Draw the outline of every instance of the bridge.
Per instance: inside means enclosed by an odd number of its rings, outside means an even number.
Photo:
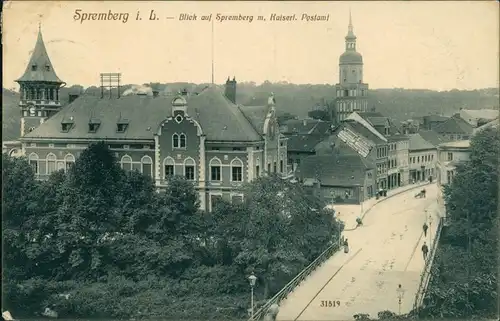
[[[280,307],[276,320],[286,321],[311,320],[351,320],[355,314],[367,314],[376,318],[379,311],[387,310],[397,313],[408,313],[416,306],[415,302],[421,303],[423,290],[427,286],[428,274],[422,271],[429,271],[434,253],[433,244],[442,222],[441,217],[445,213],[438,185],[426,185],[427,198],[417,198],[413,197],[422,187],[410,188],[401,188],[397,191],[390,191],[389,197],[378,202],[371,200],[372,204],[364,204],[368,209],[353,205],[340,205],[335,208],[340,212],[339,218],[346,222],[346,229],[342,235],[349,240],[350,253],[338,251],[333,254],[325,252],[325,259],[300,275],[267,304],[279,303]],[[425,241],[430,248],[429,263],[425,262],[421,248]],[[360,211],[366,213],[363,219],[363,226],[355,228],[355,218],[360,215]],[[423,232],[424,221],[429,225],[426,237]],[[400,284],[403,291],[397,290]]]

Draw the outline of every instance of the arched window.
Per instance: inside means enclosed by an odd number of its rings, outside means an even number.
[[[32,168],[32,169],[35,174],[39,174],[39,158],[37,154],[33,153],[32,152],[29,156],[29,163]]]
[[[144,175],[152,177],[152,165],[153,163],[151,157],[147,156],[143,156],[141,160],[141,171]]]
[[[172,144],[173,148],[179,148],[179,135],[177,134],[173,134],[172,139]]]
[[[121,159],[121,168],[125,170],[131,171],[132,169],[132,160],[130,156],[126,155],[124,155]]]
[[[256,177],[260,177],[260,159],[261,158],[257,157],[256,162],[255,175]]]
[[[211,159],[209,164],[210,168],[210,180],[213,181],[220,181],[222,180],[221,169],[221,161],[217,158],[216,157]]]
[[[65,156],[65,170],[67,171],[73,166],[75,162],[75,157],[71,154],[69,154]]]
[[[186,135],[184,134],[180,134],[180,148],[186,148]]]
[[[163,162],[164,174],[164,178],[166,178],[175,175],[175,162],[173,158],[169,157],[166,157]]]
[[[243,174],[242,176],[243,170],[243,164],[241,160],[237,158],[236,158],[231,161],[231,181],[239,182],[243,181]],[[270,168],[270,163],[269,166]]]
[[[56,156],[53,154],[48,154],[46,159],[47,163],[47,174],[49,174],[49,175],[55,171],[56,169]]]
[[[195,180],[195,161],[191,158],[187,158],[184,162],[184,176],[185,176],[187,180]]]

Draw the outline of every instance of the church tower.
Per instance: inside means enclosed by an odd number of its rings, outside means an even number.
[[[20,86],[20,100],[19,104],[21,112],[21,137],[30,132],[36,128],[47,119],[59,111],[61,107],[59,99],[59,89],[66,84],[59,79],[54,70],[46,50],[42,35],[40,25],[36,43],[27,67],[23,75],[16,81]]]
[[[339,63],[339,81],[336,85],[335,113],[337,122],[341,122],[351,113],[355,111],[364,112],[368,110],[367,91],[368,93],[368,84],[363,83],[363,62],[362,55],[356,51],[356,37],[354,34],[351,15],[349,12],[349,19],[348,32],[345,38],[345,52],[340,56]]]

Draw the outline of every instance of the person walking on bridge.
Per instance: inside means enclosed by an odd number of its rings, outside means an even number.
[[[428,236],[427,235],[428,226],[426,222],[423,224],[423,227],[424,237]]]
[[[421,249],[422,251],[424,260],[426,260],[427,256],[429,250],[427,245],[425,241]]]

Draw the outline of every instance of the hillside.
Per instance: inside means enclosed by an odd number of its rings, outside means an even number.
[[[490,108],[499,108],[499,90],[493,88],[467,91],[454,90],[443,92],[429,90],[379,89],[369,91],[370,106],[398,121],[420,116],[437,113],[450,116],[461,108],[473,109]],[[254,83],[239,83],[237,89],[237,102],[244,105],[261,105],[266,103],[269,93],[273,92],[276,98],[278,114],[282,114],[286,112],[301,117],[306,117],[308,112],[317,107],[333,100],[334,89],[333,85],[298,85],[287,83],[275,83],[265,82],[259,86]],[[4,88],[2,92],[3,100],[2,106],[3,120],[3,140],[11,140],[16,138],[19,132],[20,117],[17,105],[18,101],[18,94]],[[167,84],[151,83],[162,92],[176,92],[183,88],[196,92],[201,91],[207,84],[177,83]],[[67,103],[69,92],[84,92],[83,86],[73,86],[68,88],[62,88],[60,95],[62,102]],[[85,88],[85,95],[100,95],[100,88],[96,87]],[[130,88],[134,89],[137,85],[124,85],[121,91],[125,92]]]

